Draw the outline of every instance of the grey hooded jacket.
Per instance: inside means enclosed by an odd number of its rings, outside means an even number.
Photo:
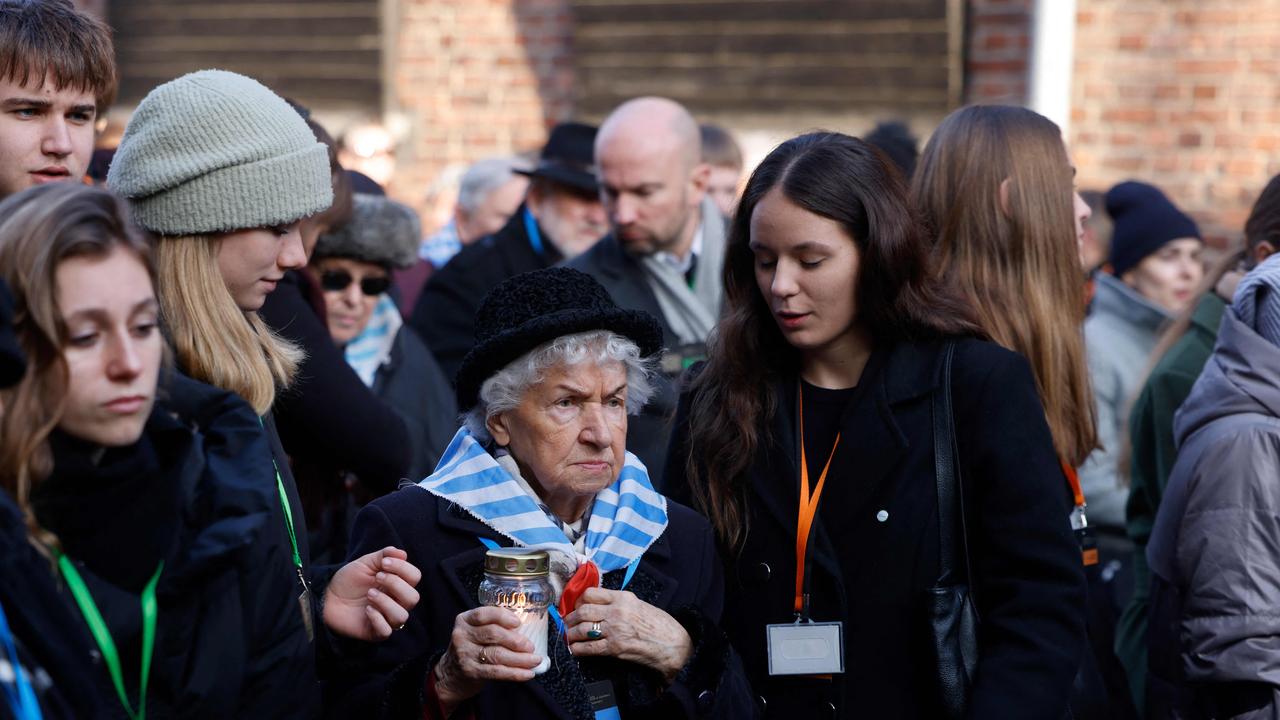
[[[1258,335],[1230,309],[1224,315],[1213,355],[1175,418],[1174,428],[1179,450],[1146,552],[1152,574],[1147,705],[1150,718],[1280,718],[1280,348]]]
[[[1170,317],[1167,312],[1112,275],[1099,273],[1096,280],[1096,292],[1091,313],[1083,325],[1091,383],[1095,399],[1098,439],[1101,446],[1088,457],[1079,474],[1087,505],[1090,524],[1123,532],[1128,489],[1118,483],[1118,467],[1123,429],[1127,427],[1129,407],[1140,389],[1149,365],[1149,357],[1157,342],[1159,333]]]

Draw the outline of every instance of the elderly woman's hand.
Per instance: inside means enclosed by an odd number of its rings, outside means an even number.
[[[534,670],[543,660],[534,653],[534,644],[518,632],[521,623],[514,613],[502,608],[480,607],[460,614],[456,618],[450,645],[434,669],[437,695],[449,713],[461,703],[479,693],[486,681],[494,680],[522,682],[534,678]]]
[[[660,672],[669,683],[689,659],[692,652],[692,640],[686,630],[668,613],[640,600],[631,592],[592,588],[584,592],[575,611],[565,618],[569,648],[576,656],[610,656],[649,667]],[[589,634],[595,628],[602,636],[593,640]]]

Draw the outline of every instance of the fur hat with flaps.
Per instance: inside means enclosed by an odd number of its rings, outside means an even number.
[[[401,269],[413,266],[418,260],[418,249],[422,236],[420,220],[415,212],[407,206],[385,197],[368,194],[356,194],[353,198],[353,212],[349,222],[333,231],[320,236],[313,258],[340,257]]]

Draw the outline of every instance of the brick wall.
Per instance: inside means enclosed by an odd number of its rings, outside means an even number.
[[[968,0],[966,23],[965,100],[969,103],[991,103],[1024,104],[1029,96],[1028,79],[1030,48],[1031,16],[1032,0]]]
[[[881,0],[850,3],[845,0],[759,0],[741,8],[698,0],[389,0],[389,119],[399,122],[403,139],[392,193],[423,210],[429,228],[445,221],[451,200],[450,187],[469,162],[489,155],[539,147],[548,125],[571,116],[598,122],[620,99],[646,93],[664,94],[687,102],[700,120],[719,122],[738,136],[750,165],[783,139],[816,126],[860,134],[881,118],[907,119],[919,134],[926,134],[960,98],[960,74],[950,75],[952,57],[959,58],[960,35],[952,38],[948,21],[965,0]]]
[[[1280,4],[1271,0],[1236,0],[1212,3],[1195,0],[1079,0],[1071,137],[1082,185],[1102,188],[1131,177],[1159,184],[1177,204],[1192,213],[1217,245],[1236,239],[1256,195],[1271,176],[1280,171],[1280,51]]]
[[[388,114],[402,138],[398,151],[398,169],[391,193],[425,211],[423,222],[429,228],[446,217],[452,201],[447,187],[470,162],[488,156],[540,148],[549,126],[571,115],[574,77],[571,55],[572,20],[568,0],[392,0],[387,10],[389,91]],[[434,203],[427,203],[427,195],[444,188]]]

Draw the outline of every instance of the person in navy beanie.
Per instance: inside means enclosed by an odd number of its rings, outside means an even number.
[[[1100,449],[1094,450],[1079,472],[1088,507],[1090,523],[1098,534],[1102,562],[1110,567],[1110,575],[1117,578],[1117,601],[1126,602],[1128,573],[1121,570],[1131,556],[1131,544],[1124,531],[1124,511],[1129,489],[1120,486],[1118,468],[1123,431],[1127,424],[1128,406],[1140,387],[1151,353],[1164,326],[1193,300],[1204,273],[1200,258],[1203,242],[1198,225],[1186,214],[1177,208],[1160,189],[1143,182],[1127,181],[1110,188],[1105,197],[1106,209],[1114,224],[1107,272],[1098,273],[1093,309],[1084,326],[1091,382],[1094,393]]]

